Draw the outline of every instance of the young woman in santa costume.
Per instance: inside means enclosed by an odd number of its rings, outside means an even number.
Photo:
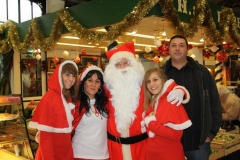
[[[73,115],[73,111],[75,107],[75,103],[77,98],[77,67],[76,63],[72,61],[66,60],[57,67],[54,71],[48,82],[48,90],[39,103],[33,115],[32,119],[29,124],[29,127],[38,129],[40,133],[36,137],[39,142],[39,146],[36,153],[35,160],[73,160],[73,152],[72,147],[71,138]]]
[[[105,94],[103,76],[102,69],[94,65],[91,65],[85,69],[80,76],[79,98],[78,96],[79,101],[76,104],[76,110],[74,118],[73,124],[75,131],[74,135],[72,139],[72,143],[74,155],[74,160],[104,160],[109,158],[109,155],[107,145],[107,125],[108,111],[106,107],[108,100],[107,96]]]
[[[169,81],[165,75],[163,70],[157,68],[153,68],[148,70],[145,74],[144,79],[144,95],[145,93],[144,101],[144,105],[145,111],[143,114],[144,119],[143,121],[146,126],[147,132],[149,137],[147,140],[146,160],[151,160],[155,159],[162,160],[170,160],[168,159],[177,160],[184,160],[184,153],[181,141],[183,130],[191,126],[192,122],[190,121],[186,112],[182,104],[177,107],[169,102],[167,102],[167,95],[174,89],[183,87],[177,85],[171,78]],[[190,96],[188,95],[188,99],[185,99],[182,103],[189,101]]]

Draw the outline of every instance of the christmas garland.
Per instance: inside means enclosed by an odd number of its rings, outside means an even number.
[[[234,42],[238,45],[240,45],[240,37],[236,26],[235,17],[232,9],[228,8],[224,8],[221,12],[221,22],[219,25],[219,30],[216,30],[216,26],[213,20],[209,6],[206,0],[196,0],[195,13],[189,23],[182,23],[173,4],[173,0],[141,0],[133,9],[133,11],[126,15],[122,21],[116,24],[112,25],[108,32],[99,32],[89,29],[84,28],[81,24],[72,19],[74,19],[66,9],[59,11],[52,27],[51,33],[49,37],[45,38],[41,29],[39,19],[35,18],[32,20],[27,33],[22,43],[21,42],[16,24],[8,21],[0,26],[0,35],[3,35],[8,26],[8,35],[6,39],[0,39],[0,53],[5,53],[9,52],[12,48],[19,51],[19,52],[24,53],[32,46],[38,47],[43,51],[52,50],[61,37],[63,28],[64,25],[68,30],[70,32],[81,39],[89,42],[96,43],[113,41],[119,37],[123,35],[130,29],[139,23],[150,10],[159,2],[162,12],[167,20],[171,22],[171,26],[176,33],[180,33],[188,38],[194,36],[194,35],[200,27],[204,26],[208,29],[206,34],[213,43],[220,44],[224,40],[228,33],[229,33]]]

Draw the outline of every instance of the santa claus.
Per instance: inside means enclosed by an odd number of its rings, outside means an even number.
[[[108,145],[109,149],[110,159],[117,160],[144,160],[146,151],[146,140],[148,137],[144,125],[141,125],[143,109],[143,101],[144,97],[143,93],[142,82],[145,72],[143,66],[141,62],[135,58],[135,54],[134,43],[130,42],[131,43],[127,43],[116,49],[108,51],[106,54],[109,60],[109,64],[106,66],[104,78],[107,88],[109,92],[109,106],[108,133]],[[168,100],[180,104],[183,100],[184,95],[184,91],[180,89],[177,89],[170,93],[169,92]]]

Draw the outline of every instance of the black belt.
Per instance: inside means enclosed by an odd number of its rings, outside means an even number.
[[[122,137],[116,137],[111,134],[108,132],[107,131],[107,135],[108,139],[109,139],[120,144],[133,144],[139,142],[148,138],[148,136],[146,132],[140,135],[129,137],[124,138]]]

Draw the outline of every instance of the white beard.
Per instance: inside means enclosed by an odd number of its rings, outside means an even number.
[[[112,96],[110,100],[115,110],[115,113],[114,113],[117,130],[120,133],[126,132],[136,117],[135,112],[139,104],[140,92],[143,78],[144,74],[144,69],[141,63],[135,60],[130,62],[132,66],[124,68],[125,69],[116,69],[114,64],[110,64],[106,67],[104,80],[105,80],[106,85],[110,92]]]

